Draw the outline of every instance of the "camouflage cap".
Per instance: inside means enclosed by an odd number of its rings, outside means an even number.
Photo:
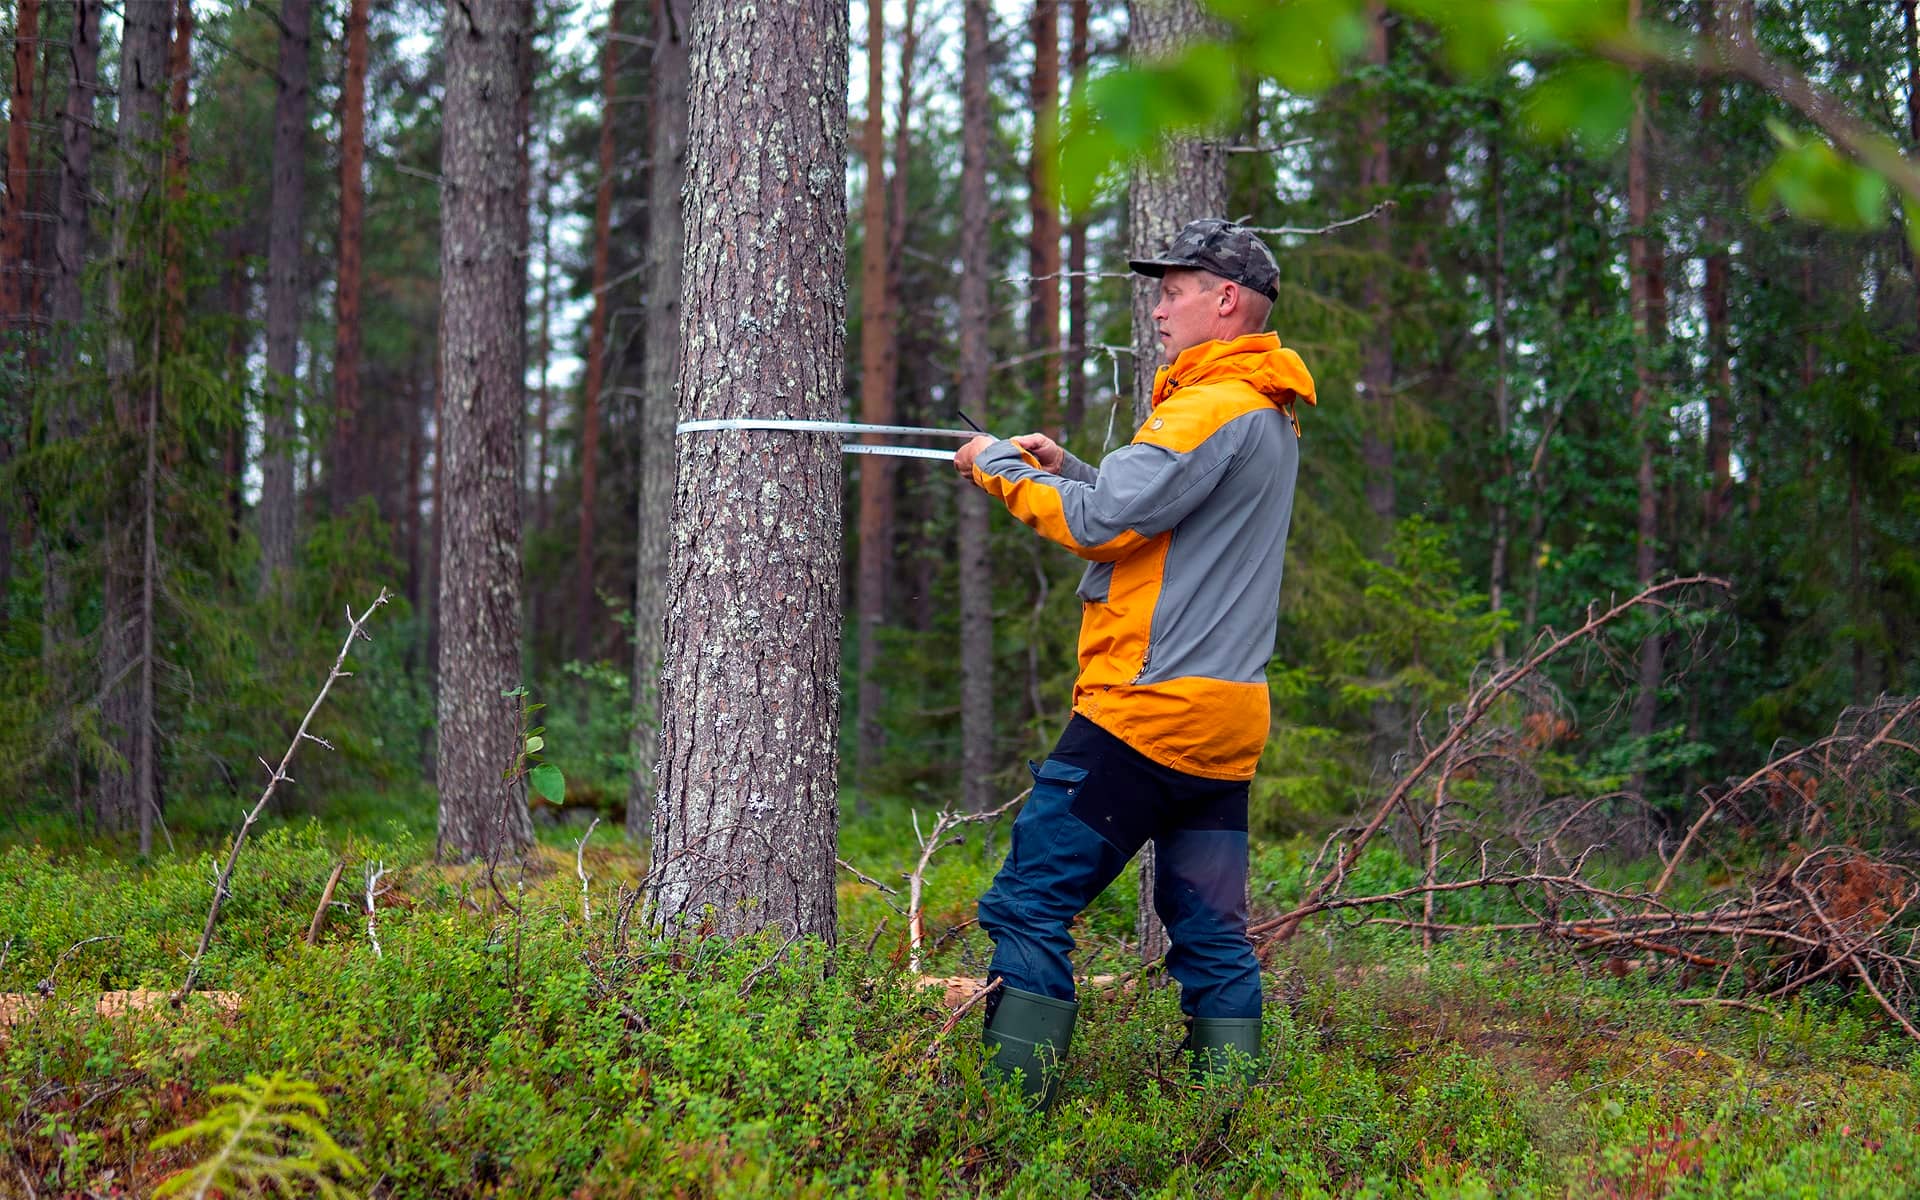
[[[1153,277],[1163,276],[1167,270],[1179,268],[1203,270],[1256,291],[1273,301],[1278,296],[1276,259],[1264,242],[1247,228],[1220,218],[1203,218],[1190,222],[1177,232],[1160,255],[1149,259],[1130,260],[1131,271]]]

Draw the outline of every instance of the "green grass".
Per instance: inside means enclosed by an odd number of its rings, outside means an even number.
[[[612,889],[641,871],[619,828],[600,827],[588,845],[594,920],[583,925],[572,848],[580,827],[552,825],[527,876],[524,916],[492,911],[477,871],[431,864],[431,810],[416,797],[374,796],[328,822],[284,821],[244,852],[204,981],[245,998],[232,1015],[195,1002],[178,1011],[105,1019],[90,1004],[102,989],[177,987],[203,918],[219,847],[211,843],[148,861],[20,844],[0,851],[0,991],[29,992],[75,944],[54,975],[55,999],[0,1036],[0,1125],[9,1136],[8,1190],[23,1171],[40,1195],[126,1188],[141,1195],[193,1161],[193,1146],[149,1149],[153,1139],[207,1114],[213,1086],[278,1071],[316,1084],[329,1106],[324,1128],[368,1168],[356,1186],[378,1196],[632,1196],[1903,1196],[1920,1176],[1920,1058],[1867,1002],[1833,988],[1771,1015],[1675,1006],[1659,981],[1595,971],[1529,943],[1444,943],[1429,960],[1401,933],[1313,923],[1270,964],[1266,1066],[1252,1086],[1196,1087],[1180,1059],[1177,995],[1165,985],[1086,993],[1061,1104],[1048,1120],[982,1078],[977,1014],[942,1034],[949,1012],[903,974],[905,922],[865,884],[842,883],[842,947],[797,946],[780,962],[771,943],[635,943],[627,956],[611,955]],[[935,861],[926,907],[935,938],[966,920],[997,859],[978,829]],[[906,808],[882,805],[843,830],[842,856],[886,882],[916,853]],[[1127,971],[1132,895],[1124,885],[1090,911],[1081,939],[1088,971]],[[1297,889],[1300,846],[1261,847],[1255,889],[1272,906]],[[392,869],[374,953],[356,904],[367,860]],[[932,969],[961,975],[980,967],[988,946],[970,927],[944,940]],[[303,940],[327,873],[348,860],[337,911],[316,948]],[[1409,869],[1382,855],[1362,868],[1389,882]],[[582,957],[601,962],[603,992]]]

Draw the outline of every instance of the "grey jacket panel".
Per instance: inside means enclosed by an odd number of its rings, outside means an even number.
[[[1110,561],[1097,561],[1089,563],[1076,590],[1077,596],[1083,601],[1093,603],[1105,603],[1109,601],[1114,564]]]
[[[1299,446],[1290,423],[1278,408],[1251,411],[1219,428],[1196,453],[1215,447],[1232,461],[1205,503],[1174,528],[1167,553],[1161,590],[1152,618],[1146,662],[1138,683],[1194,676],[1245,682],[1261,681],[1274,648],[1284,555],[1298,470]]]
[[[1097,483],[1099,468],[1085,462],[1063,448],[1064,457],[1058,473],[1064,477],[1080,483],[1092,484]]]
[[[1215,435],[1188,454],[1148,443],[1131,443],[1112,452],[1102,462],[1093,483],[1082,483],[1029,466],[1011,442],[1001,440],[984,449],[976,460],[983,471],[1008,479],[1033,481],[1059,490],[1068,531],[1084,550],[1097,550],[1129,530],[1149,538],[1176,526],[1206,500],[1232,463],[1232,440]]]

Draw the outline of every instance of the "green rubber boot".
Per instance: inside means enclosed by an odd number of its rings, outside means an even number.
[[[986,1023],[983,1040],[993,1051],[992,1068],[1004,1077],[1019,1072],[1024,1092],[1030,1103],[1037,1100],[1040,1111],[1049,1111],[1056,1099],[1062,1066],[1069,1046],[1078,1004],[1004,986],[998,1004]]]
[[[1194,1017],[1191,1021],[1187,1044],[1193,1055],[1193,1068],[1205,1076],[1250,1080],[1260,1065],[1261,1041],[1261,1023],[1259,1018],[1216,1018]]]

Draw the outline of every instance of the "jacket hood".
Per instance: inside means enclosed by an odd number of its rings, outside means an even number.
[[[1311,405],[1317,404],[1314,380],[1297,352],[1282,346],[1277,333],[1251,333],[1229,340],[1213,340],[1185,349],[1172,363],[1160,368],[1156,375],[1152,403],[1156,407],[1179,388],[1232,380],[1242,380],[1263,394],[1291,418],[1298,435],[1299,425],[1293,409],[1296,399]]]

